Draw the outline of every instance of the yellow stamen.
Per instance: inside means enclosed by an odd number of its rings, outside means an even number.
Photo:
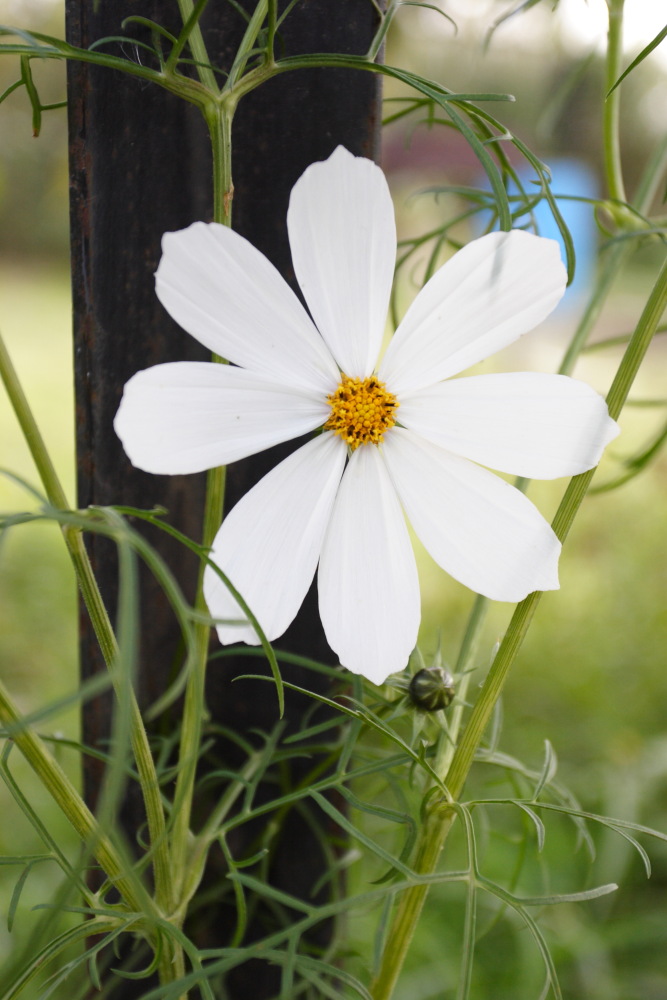
[[[324,425],[324,430],[331,430],[340,435],[353,451],[362,444],[372,443],[377,445],[382,439],[385,432],[396,423],[396,411],[399,404],[394,395],[387,390],[384,384],[374,375],[364,379],[350,377],[343,374],[340,385],[327,399],[331,406],[331,415]]]

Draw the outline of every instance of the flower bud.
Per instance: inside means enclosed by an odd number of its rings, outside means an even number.
[[[454,698],[455,692],[453,677],[447,670],[439,666],[432,666],[418,670],[413,676],[408,689],[410,697],[414,705],[423,711],[431,712],[447,708]]]

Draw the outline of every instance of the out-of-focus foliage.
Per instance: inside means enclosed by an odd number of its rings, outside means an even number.
[[[24,88],[18,88],[0,106],[0,255],[16,256],[30,254],[42,257],[65,256],[68,248],[68,185],[66,109],[44,112],[39,138],[32,135],[32,111]],[[29,22],[34,30],[56,34],[64,33],[64,5],[53,2],[21,4],[7,0],[0,0],[0,23],[20,24]],[[57,60],[32,61],[31,66],[43,103],[57,103],[65,98],[65,65]],[[17,59],[2,58],[0,62],[0,95],[17,80],[20,72]]]

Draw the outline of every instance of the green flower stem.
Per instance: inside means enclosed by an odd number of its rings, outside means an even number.
[[[627,202],[622,171],[619,134],[620,100],[621,88],[617,87],[605,100],[603,111],[603,141],[605,173],[610,198],[622,203]],[[607,0],[609,15],[608,42],[606,64],[606,91],[609,92],[622,72],[623,0]]]
[[[209,647],[210,629],[207,624],[197,623],[195,627],[195,652],[193,669],[188,681],[184,704],[178,775],[175,796],[175,814],[171,847],[172,868],[177,886],[177,908],[182,919],[191,883],[191,852],[193,848],[191,829],[191,816],[203,719],[205,715],[205,681]],[[231,130],[236,101],[229,98],[207,108],[206,116],[211,137],[213,160],[214,220],[226,226],[231,226],[233,191],[231,149]],[[220,467],[208,471],[202,538],[202,545],[210,549],[222,521],[226,478],[226,468]],[[204,564],[200,569],[195,607],[197,611],[207,614],[203,591]],[[214,360],[224,361],[214,356]]]
[[[454,802],[460,798],[477,749],[480,744],[517,653],[541,598],[540,591],[531,594],[517,606],[459,743],[454,752],[444,781]],[[607,398],[610,415],[615,419],[619,416],[640,366],[667,305],[667,261],[665,261],[614,379]],[[405,891],[400,901],[387,941],[380,970],[371,987],[372,1000],[390,1000],[428,891],[426,885],[417,885]],[[434,871],[456,814],[451,806],[438,801],[427,816],[418,841],[414,869],[423,875]],[[592,469],[572,479],[564,495],[553,522],[554,532],[564,542],[596,470]]]
[[[232,175],[232,126],[237,100],[231,95],[225,95],[220,102],[208,107],[205,115],[210,135],[213,158],[213,220],[231,228],[232,218],[233,188]]]
[[[165,830],[164,816],[158,781],[146,733],[136,699],[132,693],[131,698],[131,732],[132,746],[143,792],[151,842],[154,850],[153,861],[158,909],[167,914],[171,908],[171,876]],[[65,511],[71,509],[3,340],[0,335],[0,375],[34,461],[48,499],[55,508]],[[106,663],[111,671],[116,689],[118,684],[113,675],[113,667],[118,654],[116,639],[93,572],[80,529],[66,525],[63,533],[75,571],[80,590]],[[63,800],[59,797],[64,787],[55,771],[53,781],[44,781],[47,788],[69,817],[71,809],[80,811],[84,801],[75,793],[79,802],[73,803],[68,792]],[[40,775],[48,773],[42,760]],[[106,871],[111,876],[103,861],[99,859]]]

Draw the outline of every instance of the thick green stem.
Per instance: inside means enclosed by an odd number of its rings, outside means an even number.
[[[213,220],[230,228],[232,223],[233,188],[232,173],[232,126],[236,104],[236,100],[227,95],[221,102],[210,108],[206,117],[211,141],[213,161]]]
[[[453,800],[460,798],[476,753],[516,656],[541,598],[541,592],[531,594],[518,605],[473,709],[461,739],[452,756],[451,765],[445,777],[445,783]],[[640,366],[667,305],[667,260],[657,280],[610,389],[607,400],[610,415],[615,419],[619,416]],[[385,948],[381,968],[371,988],[372,1000],[390,1000],[427,894],[427,886],[419,885],[406,890],[401,899]],[[434,870],[455,816],[454,810],[438,802],[426,818],[417,846],[414,867],[421,875]],[[559,538],[564,542],[596,470],[592,469],[572,479],[555,516],[552,527]]]
[[[603,137],[605,174],[610,198],[623,203],[627,201],[624,186],[621,160],[619,130],[621,88],[617,87],[605,100],[603,111]],[[608,0],[609,16],[608,41],[606,65],[606,91],[610,91],[621,73],[622,67],[623,0]]]

